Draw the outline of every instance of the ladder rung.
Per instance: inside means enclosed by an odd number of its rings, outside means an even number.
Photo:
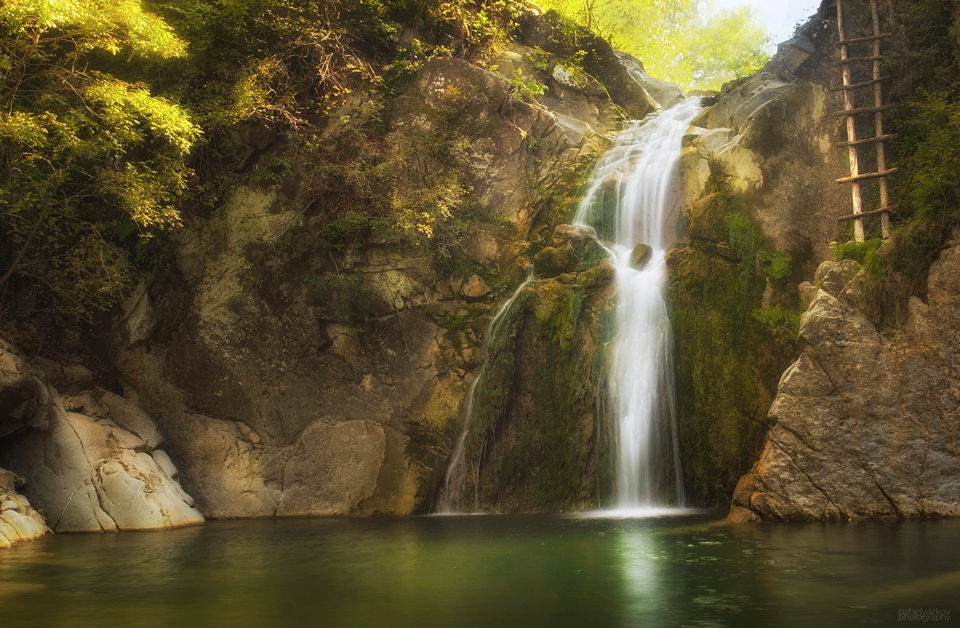
[[[847,221],[870,216],[887,213],[896,207],[894,205],[889,207],[885,207],[878,209],[845,216],[838,218],[839,221]]]
[[[843,178],[835,180],[838,184],[854,182],[867,179],[885,177],[898,171],[898,168],[894,168],[886,170],[880,172],[860,174],[853,176]]]
[[[833,113],[836,116],[847,116],[865,113],[873,113],[885,111],[894,108],[897,104],[889,104],[878,107],[867,107],[851,109]]]
[[[874,85],[883,81],[888,80],[891,76],[882,76],[882,77],[868,81],[851,85],[847,85],[834,87],[830,88],[830,91],[837,91],[852,90],[869,86]]]
[[[874,41],[879,39],[891,37],[894,34],[890,33],[882,33],[878,35],[867,36],[847,39],[838,41],[836,45],[838,46],[842,46],[850,44],[863,42]]]
[[[867,61],[875,61],[902,56],[896,53],[888,52],[888,53],[877,56],[851,57],[847,59],[842,59],[835,62],[835,65],[842,65],[854,62]]]
[[[863,139],[852,141],[836,142],[837,147],[853,146],[888,141],[896,138],[898,134],[889,134],[871,138]]]

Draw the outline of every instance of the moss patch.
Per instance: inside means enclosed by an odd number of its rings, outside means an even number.
[[[687,217],[691,238],[689,244],[670,253],[668,263],[670,276],[667,297],[674,333],[677,358],[677,402],[681,454],[686,492],[698,505],[726,504],[740,476],[747,471],[759,452],[767,428],[765,416],[775,394],[779,376],[797,353],[796,337],[766,324],[751,314],[759,310],[767,278],[775,272],[783,277],[784,258],[766,252],[757,229],[737,197],[722,190],[722,181],[712,184],[721,190],[694,206]]]
[[[612,485],[610,433],[603,413],[606,397],[605,325],[613,308],[610,298],[612,274],[591,270],[589,278],[570,276],[570,281],[544,280],[532,283],[516,300],[498,328],[488,349],[488,360],[476,392],[472,422],[465,446],[464,463],[456,482],[460,508],[502,512],[583,510],[609,503],[609,492]]]

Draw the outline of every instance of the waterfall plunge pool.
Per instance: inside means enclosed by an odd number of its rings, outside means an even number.
[[[127,628],[189,626],[230,627],[314,626],[323,627],[438,627],[841,626],[897,624],[902,609],[942,609],[960,613],[960,520],[823,524],[727,524],[718,513],[695,513],[633,519],[584,517],[579,515],[500,515],[214,521],[198,527],[155,532],[50,536],[0,553],[0,619],[5,628],[120,626]]]

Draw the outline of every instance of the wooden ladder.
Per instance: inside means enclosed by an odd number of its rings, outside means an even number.
[[[844,34],[843,0],[837,0],[837,19],[842,77],[842,86],[830,90],[843,92],[845,109],[835,115],[846,117],[847,140],[836,145],[848,147],[851,176],[837,179],[837,184],[852,183],[853,214],[841,217],[840,221],[854,220],[854,233],[856,242],[864,242],[863,217],[880,214],[882,219],[882,235],[885,240],[890,235],[889,218],[890,207],[886,177],[896,172],[897,168],[886,169],[885,143],[897,136],[883,133],[883,112],[892,108],[890,104],[884,106],[881,83],[890,77],[881,76],[881,62],[885,57],[881,55],[881,40],[890,37],[892,33],[881,33],[877,0],[870,0],[874,35],[847,39]],[[860,181],[879,179],[880,208],[869,211],[863,211]],[[858,146],[876,144],[877,171],[864,173],[859,172]],[[874,113],[875,137],[858,140],[856,133],[855,115]],[[872,62],[872,80],[852,84],[851,64],[859,62]],[[872,87],[873,95],[873,107],[856,107],[855,91]],[[867,56],[849,57],[849,46],[861,43],[872,43],[871,54]]]

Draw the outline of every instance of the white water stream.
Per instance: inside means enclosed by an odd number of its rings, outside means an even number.
[[[485,375],[486,364],[484,364],[477,376],[469,386],[466,395],[466,405],[463,416],[463,424],[460,435],[444,476],[444,485],[440,510],[440,514],[450,514],[458,512],[457,508],[461,506],[462,496],[451,493],[451,481],[458,474],[464,474],[464,452],[465,442],[470,429],[476,390]],[[534,280],[534,276],[532,272],[494,315],[485,331],[483,344],[484,350],[488,348],[515,301],[530,282]],[[474,513],[478,510],[477,498],[475,494]]]
[[[666,222],[677,196],[674,192],[683,137],[695,116],[701,111],[700,98],[691,98],[647,120],[634,122],[618,135],[615,144],[603,157],[592,172],[574,224],[592,227],[606,243],[617,274],[617,334],[611,367],[611,391],[618,418],[616,427],[617,507],[614,516],[644,516],[669,512],[667,508],[684,506],[674,402],[671,332],[662,292],[666,271]],[[463,427],[445,475],[440,512],[462,512],[462,496],[453,488],[465,472],[464,446],[471,422],[475,392],[485,375],[485,365],[467,391]],[[532,274],[494,316],[486,330],[484,346],[489,346],[515,300],[533,278]],[[634,249],[640,242],[652,248],[648,260],[640,270],[634,266]]]
[[[684,505],[674,403],[672,354],[670,326],[662,291],[665,278],[666,220],[676,200],[674,191],[683,136],[701,109],[699,98],[691,98],[651,119],[630,124],[617,138],[615,144],[595,167],[573,224],[593,227],[607,243],[616,271],[617,293],[617,333],[611,367],[611,391],[617,416],[616,487],[618,509],[631,510]],[[639,271],[633,264],[634,248],[642,242],[652,249],[649,260]]]

